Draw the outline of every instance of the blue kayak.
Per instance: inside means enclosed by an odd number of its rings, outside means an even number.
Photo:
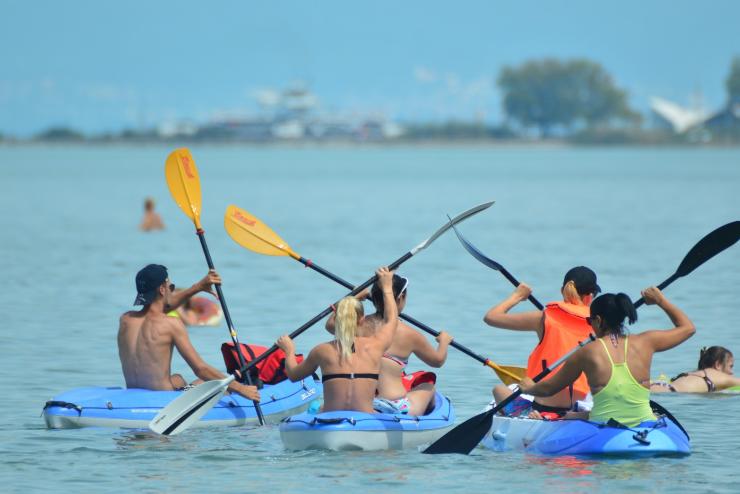
[[[584,420],[536,420],[527,418],[495,416],[490,430],[484,438],[482,444],[486,447],[496,451],[517,450],[547,455],[563,455],[588,456],[599,455],[637,457],[671,455],[679,456],[691,454],[689,436],[678,423],[667,416],[659,416],[657,420],[644,422],[634,427],[628,428],[617,423],[611,424],[596,423]]]
[[[451,428],[455,418],[453,406],[448,398],[435,392],[434,408],[424,416],[414,416],[402,414],[370,413],[354,411],[334,411],[315,414],[304,413],[287,417],[280,425],[280,436],[287,450],[325,449],[338,451],[353,450],[363,450],[367,451],[412,448],[435,441]]]
[[[118,387],[88,387],[74,389],[58,395],[47,402],[42,413],[48,428],[114,427],[121,428],[145,428],[158,412],[173,400],[181,395],[183,391],[155,391],[139,389],[126,389]],[[294,383],[288,380],[273,385],[265,385],[260,391],[262,412],[267,420],[275,422],[289,415],[305,410],[313,400],[321,396],[322,388],[320,383],[310,378]],[[235,394],[223,395],[223,398],[194,426],[235,426],[258,422],[253,402]]]

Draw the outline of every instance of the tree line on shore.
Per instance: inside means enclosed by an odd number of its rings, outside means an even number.
[[[564,60],[549,58],[528,61],[516,66],[503,66],[496,81],[502,94],[503,124],[492,125],[485,122],[451,121],[440,123],[405,123],[403,135],[393,140],[423,141],[428,140],[520,140],[557,139],[577,143],[644,143],[721,142],[740,143],[740,56],[735,56],[731,63],[729,74],[725,82],[727,115],[720,126],[709,131],[701,127],[681,134],[645,128],[643,116],[629,105],[627,91],[617,86],[611,74],[599,63],[585,59]],[[89,136],[69,127],[53,127],[35,136],[34,140],[45,142],[83,142],[154,141],[165,140],[153,130],[143,131],[126,130],[121,133]],[[0,141],[12,139],[0,133]],[[181,141],[182,135],[173,138]]]

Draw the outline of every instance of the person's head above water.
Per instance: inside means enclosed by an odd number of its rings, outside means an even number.
[[[147,197],[144,203],[144,207],[145,211],[149,212],[154,210],[155,203],[153,198],[149,197]]]
[[[571,269],[565,274],[561,291],[564,299],[568,303],[579,305],[588,305],[596,294],[600,293],[601,289],[597,283],[597,278],[595,272],[589,268],[584,266],[578,266]]]
[[[636,310],[629,296],[623,293],[614,294],[610,293],[606,293],[594,299],[590,306],[590,316],[586,319],[599,337],[609,334],[624,335],[624,322],[626,318],[630,325],[637,321],[637,315]]]
[[[167,269],[164,265],[150,264],[139,271],[136,276],[136,284],[137,294],[134,305],[149,305],[157,299],[160,295],[165,296],[170,291],[174,291],[174,285],[165,286],[168,279]]]
[[[712,368],[727,374],[733,374],[734,361],[734,357],[731,351],[721,346],[712,346],[710,347],[705,347],[700,350],[700,355],[697,367],[698,370],[703,370],[708,368]]]
[[[402,311],[402,306],[405,302],[409,280],[394,273],[393,277],[392,288],[394,297],[397,303],[399,312]],[[377,312],[382,314],[384,311],[384,305],[383,294],[378,281],[376,280],[371,289],[370,296],[372,302]]]
[[[358,325],[360,324],[364,315],[363,305],[359,300],[352,296],[344,297],[336,306],[335,331],[335,338],[339,345],[340,361],[348,361],[353,353],[353,347]]]

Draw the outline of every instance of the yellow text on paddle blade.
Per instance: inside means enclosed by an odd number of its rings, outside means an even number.
[[[300,257],[273,231],[260,220],[248,212],[234,205],[227,206],[227,208],[224,219],[224,225],[227,232],[236,243],[248,249],[260,254],[275,256],[290,256],[296,259]]]
[[[200,220],[201,205],[202,203],[200,182],[197,168],[190,152],[187,148],[181,148],[172,152],[168,157],[165,164],[165,174],[167,183],[172,196],[176,203],[195,224],[197,229],[201,229]]]

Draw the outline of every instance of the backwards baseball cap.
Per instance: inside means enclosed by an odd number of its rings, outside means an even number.
[[[168,277],[167,269],[164,265],[150,264],[139,271],[136,276],[136,284],[137,294],[134,305],[148,305],[156,298],[158,287],[165,282]]]
[[[597,282],[596,274],[590,268],[583,266],[579,266],[571,269],[565,274],[563,286],[570,281],[574,282],[577,291],[579,295],[596,294],[602,292]]]

